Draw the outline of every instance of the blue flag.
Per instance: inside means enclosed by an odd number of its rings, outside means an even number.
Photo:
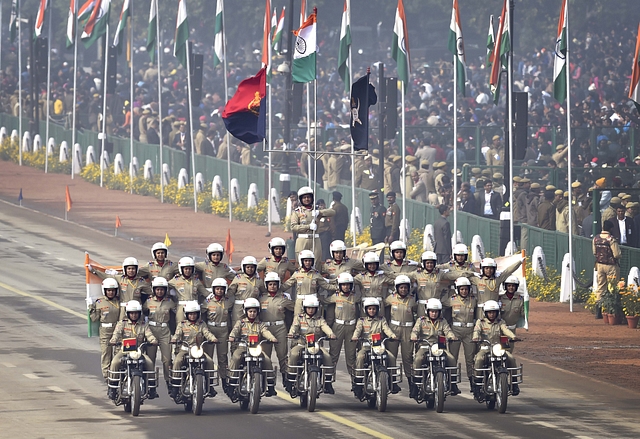
[[[23,196],[22,189],[21,187],[18,198],[18,202],[21,202],[23,200]]]
[[[350,130],[355,150],[368,150],[368,126],[369,106],[373,105],[377,103],[377,95],[374,86],[369,83],[369,73],[359,79],[353,84],[352,89],[350,106],[351,110],[350,126]]]

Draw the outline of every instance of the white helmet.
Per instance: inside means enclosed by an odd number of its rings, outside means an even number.
[[[456,289],[462,286],[471,286],[471,283],[468,278],[464,277],[460,277],[456,279],[455,284]]]
[[[219,252],[222,256],[224,253],[224,249],[222,245],[218,243],[211,243],[206,249],[206,254],[208,258],[211,253]]]
[[[302,204],[302,197],[305,195],[311,195],[312,199],[311,205],[313,202],[314,196],[312,188],[308,186],[302,186],[298,191],[298,198],[301,204]]]
[[[500,307],[497,301],[491,300],[488,301],[483,304],[483,308],[485,313],[489,311],[499,311]]]
[[[496,261],[492,258],[484,258],[483,260],[482,258],[481,265],[480,263],[481,268],[488,267],[492,267],[496,268],[498,266],[497,265]]]
[[[213,292],[215,287],[225,287],[225,293],[228,286],[226,279],[222,278],[217,278],[215,279],[214,279],[211,285],[212,292]]]
[[[187,301],[185,305],[184,306],[184,313],[187,314],[187,313],[200,312],[200,306],[197,301],[193,300],[191,301]]]
[[[520,282],[517,276],[511,275],[504,281],[504,285],[506,286],[506,284],[514,284],[517,286],[519,286]]]
[[[153,257],[155,258],[155,252],[158,250],[164,250],[168,255],[168,247],[162,242],[155,242],[157,243],[153,244],[151,251]]]
[[[406,244],[402,241],[398,240],[393,242],[390,244],[390,250],[392,254],[396,250],[404,250],[406,253],[407,248]]]
[[[157,276],[159,277],[154,278],[152,282],[152,289],[155,293],[155,288],[157,287],[161,287],[165,288],[165,293],[168,288],[168,281],[163,277]]]
[[[268,273],[267,273],[264,279],[265,286],[268,282],[278,282],[278,286],[280,283],[280,278],[277,272],[270,272]]]
[[[453,255],[463,255],[468,256],[468,248],[465,244],[461,243],[459,243],[454,246],[453,253]]]
[[[425,307],[426,310],[436,310],[441,311],[442,309],[442,304],[440,300],[436,298],[431,298],[429,299],[428,299],[426,304]]]
[[[421,261],[430,260],[437,261],[437,257],[434,251],[426,251],[422,253],[421,257]]]
[[[142,310],[142,305],[136,300],[132,300],[128,302],[127,303],[125,308],[126,312],[126,313],[133,312],[141,312]]]
[[[408,276],[404,275],[401,274],[396,277],[394,283],[397,291],[399,285],[406,284],[410,285],[411,283],[411,281]]]
[[[186,267],[195,267],[195,263],[192,257],[182,257],[179,261],[178,265],[180,273],[182,273],[183,269]]]
[[[243,306],[245,313],[248,309],[255,308],[260,309],[260,303],[257,299],[253,298],[247,298],[249,299],[245,299]]]
[[[116,289],[116,294],[118,294],[119,284],[114,278],[107,278],[103,280],[102,285],[102,292],[106,297],[106,289]]]
[[[363,264],[374,263],[378,263],[379,265],[380,260],[378,254],[374,252],[367,252],[363,257]]]
[[[340,251],[345,251],[346,253],[346,247],[345,243],[341,240],[334,240],[330,245],[330,252],[333,256],[333,252]]]
[[[347,272],[343,272],[338,275],[337,281],[338,285],[345,284],[352,284],[354,283],[354,279],[352,275],[351,274]]]
[[[307,308],[309,307],[314,308],[318,308],[319,306],[319,301],[317,297],[313,295],[308,295],[303,301],[303,308]]]
[[[366,297],[363,301],[363,306],[365,309],[369,306],[377,306],[379,309],[380,305],[380,304],[377,298],[373,297]]]
[[[302,261],[305,259],[312,259],[315,263],[315,257],[313,251],[309,250],[301,250],[298,256],[298,262],[301,268],[303,265]]]
[[[241,264],[241,268],[243,272],[245,271],[245,267],[248,265],[255,265],[257,269],[257,265],[258,265],[256,258],[252,256],[246,256],[242,259]]]
[[[283,250],[286,249],[286,243],[284,239],[279,237],[274,237],[269,241],[268,246],[269,249],[271,254],[273,255],[274,248],[277,247],[283,247]]]
[[[128,257],[124,259],[122,266],[123,270],[127,271],[126,270],[126,267],[129,266],[135,266],[137,270],[137,268],[139,265],[138,261],[136,258],[132,257]]]

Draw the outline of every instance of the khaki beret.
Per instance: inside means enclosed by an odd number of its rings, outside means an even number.
[[[639,206],[640,204],[640,203],[636,202],[630,202],[628,203],[627,203],[626,207],[629,208],[635,208]]]
[[[325,146],[332,146],[335,144],[331,141],[327,141],[325,144]]]
[[[397,162],[401,161],[402,159],[402,157],[400,156],[394,156],[392,160],[394,163]]]
[[[619,204],[621,203],[621,199],[618,197],[612,197],[610,201],[610,204]]]
[[[489,169],[483,169],[481,172],[481,174],[487,176],[491,176],[491,170]]]
[[[411,155],[407,155],[409,156],[406,156],[406,160],[407,162],[412,163],[418,160],[417,157]]]
[[[621,200],[629,200],[633,197],[631,195],[627,194],[626,194],[620,198],[622,199]]]
[[[430,164],[428,160],[421,160],[420,163],[421,166],[428,166]]]
[[[373,155],[378,155],[379,153],[379,149],[374,149],[372,152]]]
[[[564,191],[563,196],[564,198],[568,198],[568,191]]]
[[[477,174],[481,174],[481,172],[482,172],[480,168],[475,167],[471,169],[471,173],[475,175]]]
[[[520,183],[522,182],[522,178],[518,176],[514,176],[516,177],[513,177],[513,182]],[[494,177],[495,179],[495,174]]]
[[[530,183],[530,179],[529,179],[525,177],[523,178],[521,178],[520,183],[527,184],[525,183]]]
[[[554,195],[563,195],[564,192],[560,189],[556,189],[554,193],[556,194]]]
[[[627,195],[626,193],[622,192],[620,193],[618,193],[617,196],[622,199],[623,199],[624,196]]]
[[[571,186],[573,188],[578,188],[582,186],[582,184],[578,181],[574,182],[573,182]]]
[[[531,189],[540,189],[541,187],[541,185],[539,183],[535,182],[531,184]]]
[[[492,138],[492,140],[499,140],[500,138],[500,136],[498,135],[494,135]]]
[[[555,191],[556,189],[557,188],[553,185],[547,185],[545,188],[545,190],[550,191]]]
[[[556,150],[559,150],[564,149],[564,145],[563,144],[559,144],[556,146]]]
[[[494,173],[492,177],[494,178],[492,179],[503,179],[503,175],[500,173]]]

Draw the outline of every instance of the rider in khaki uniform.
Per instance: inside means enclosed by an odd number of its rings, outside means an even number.
[[[289,338],[299,337],[296,345],[292,346],[289,357],[289,376],[292,381],[296,376],[294,369],[290,366],[297,366],[301,359],[306,343],[305,335],[313,333],[317,342],[324,334],[333,341],[336,337],[332,330],[327,324],[325,320],[319,312],[319,302],[316,296],[307,296],[303,303],[303,312],[295,316],[288,335]],[[325,348],[321,346],[320,351],[322,354],[322,365],[327,366],[332,364],[331,357]],[[330,394],[335,394],[331,383],[332,376],[325,385],[325,393]],[[292,386],[290,382],[286,383],[287,388],[291,393]]]
[[[138,275],[138,260],[132,257],[127,257],[123,262],[123,270],[124,274],[120,276],[116,276],[117,272],[108,270],[104,272],[96,270],[89,265],[90,272],[96,275],[103,280],[107,278],[113,278],[117,280],[120,285],[120,313],[119,320],[126,317],[125,309],[127,301],[135,300],[140,303],[143,301],[142,292],[149,296],[151,293],[150,285],[144,279]]]
[[[520,284],[518,277],[512,275],[507,278],[503,284],[504,290],[500,295],[500,299],[499,303],[500,307],[500,318],[505,321],[507,328],[515,334],[518,321],[525,316],[524,301],[524,297],[518,293],[519,284]],[[513,354],[514,344],[510,344],[508,351]]]
[[[295,261],[289,259],[285,256],[286,244],[285,240],[279,237],[276,237],[271,239],[268,245],[271,256],[263,258],[258,264],[257,269],[258,273],[264,278],[265,275],[272,272],[277,272],[281,282],[287,281],[287,272],[290,277],[295,272],[296,268]]]
[[[322,247],[318,229],[318,223],[321,218],[334,216],[335,212],[332,208],[320,210],[314,209],[314,196],[313,191],[310,187],[304,186],[298,190],[298,197],[301,205],[294,210],[291,215],[290,225],[291,231],[297,234],[297,238],[295,246],[295,251],[297,258],[302,250],[312,250],[314,254],[318,267],[322,259]]]
[[[335,279],[343,272],[349,273],[353,276],[365,270],[364,265],[359,260],[346,257],[346,246],[344,242],[340,240],[334,240],[330,246],[330,251],[333,259],[328,260],[321,265],[320,271],[322,276],[331,279]],[[335,304],[328,304],[325,308],[325,318],[331,327],[335,321]]]
[[[337,286],[333,283],[327,282],[314,267],[314,254],[309,250],[302,250],[298,256],[300,268],[282,285],[285,291],[295,285],[295,302],[294,315],[299,315],[302,311],[302,302],[308,296],[318,296],[321,288],[332,292],[337,290]]]
[[[157,340],[159,345],[163,367],[163,376],[167,384],[167,388],[170,389],[169,382],[170,381],[171,357],[170,341],[171,335],[169,324],[171,313],[175,314],[178,305],[168,296],[168,282],[164,277],[158,276],[152,280],[152,288],[154,295],[149,298],[143,305],[143,312],[148,318],[148,323],[151,331]],[[158,346],[149,346],[146,351],[154,365],[155,363]]]
[[[396,274],[405,274],[414,272],[419,269],[419,264],[416,262],[411,260],[405,259],[407,247],[405,243],[399,240],[391,243],[390,248],[391,258],[385,263],[381,265],[381,269]]]
[[[211,288],[212,292],[201,305],[202,315],[202,319],[206,322],[210,332],[218,339],[218,345],[208,344],[204,346],[204,351],[212,358],[215,350],[217,357],[217,361],[219,374],[222,381],[223,388],[226,392],[228,385],[227,377],[228,355],[228,340],[230,320],[230,314],[233,308],[234,300],[226,295],[227,287],[227,282],[225,278],[218,278],[213,280]]]
[[[151,252],[154,259],[146,264],[140,267],[138,274],[141,277],[149,277],[149,281],[157,277],[162,277],[169,281],[179,273],[178,265],[170,260],[166,259],[168,252],[167,246],[161,242],[157,242],[152,247]]]
[[[449,341],[457,339],[446,320],[442,316],[442,304],[439,299],[434,298],[430,298],[425,306],[425,315],[419,318],[416,322],[411,332],[411,340],[417,342],[420,340],[426,340],[432,343],[437,343],[440,336],[445,336]],[[420,347],[416,353],[413,363],[414,370],[422,367],[425,355],[428,351],[428,347]],[[454,358],[448,350],[444,348],[444,353],[446,357],[446,367],[454,367],[456,364]],[[456,383],[451,382],[451,395],[454,396],[460,393]],[[414,393],[418,388],[412,387],[412,397],[418,396]]]
[[[212,243],[206,248],[207,261],[195,263],[195,270],[206,288],[210,288],[214,279],[221,278],[225,278],[228,283],[232,281],[236,275],[235,271],[226,264],[221,262],[224,252],[223,246],[217,243]]]
[[[450,303],[452,311],[452,323],[451,328],[457,340],[450,342],[449,349],[457,365],[461,344],[464,349],[465,360],[467,375],[470,382],[470,388],[473,392],[473,360],[476,348],[472,341],[473,335],[473,329],[475,325],[475,314],[477,306],[477,300],[471,293],[471,283],[467,277],[459,277],[455,282],[456,294],[452,295],[450,299]]]
[[[148,326],[141,317],[142,306],[137,300],[130,300],[125,307],[126,317],[118,322],[109,343],[113,346],[125,339],[136,338],[138,347],[145,341],[155,346],[159,343]],[[124,352],[118,352],[113,358],[109,371],[119,371],[123,370],[122,360],[124,356]],[[157,397],[155,373],[153,378],[149,378],[149,399],[153,399]],[[144,363],[145,363],[144,369],[148,371],[154,370],[154,366],[147,354],[143,352]],[[117,389],[110,387],[108,394],[111,399],[115,399]],[[110,374],[110,383],[119,382],[119,377],[112,379]]]
[[[267,274],[264,281],[267,292],[259,295],[258,300],[260,303],[260,319],[269,329],[279,342],[275,347],[276,353],[283,378],[283,383],[286,382],[285,376],[287,363],[287,329],[285,323],[285,313],[293,313],[294,303],[280,289],[280,279],[277,273],[273,272]],[[269,344],[262,347],[266,357],[271,357],[273,345]]]
[[[101,351],[101,362],[102,372],[105,379],[107,378],[109,366],[113,358],[113,347],[108,345],[113,334],[115,327],[119,320],[120,310],[120,304],[118,295],[119,291],[119,284],[114,278],[107,278],[102,283],[102,290],[104,298],[98,299],[93,303],[89,305],[90,320],[94,322],[100,321],[99,336]]]
[[[195,264],[192,258],[188,257],[182,257],[179,261],[180,274],[175,276],[169,283],[170,293],[175,294],[178,302],[176,314],[176,321],[179,322],[185,320],[184,305],[189,301],[201,302],[208,294],[206,288],[194,274],[194,270]]]
[[[325,298],[321,298],[322,303],[326,305],[334,305],[335,317],[332,329],[336,337],[330,343],[330,352],[332,364],[337,365],[343,345],[345,352],[345,360],[348,372],[352,375],[355,364],[356,354],[356,343],[351,340],[355,327],[358,315],[360,298],[358,294],[353,294],[354,284],[354,278],[349,272],[343,272],[337,277],[338,288],[337,292]]]
[[[363,257],[363,263],[366,269],[364,273],[356,275],[354,279],[356,283],[361,289],[361,298],[363,301],[369,297],[377,298],[379,304],[385,305],[384,299],[388,296],[389,289],[394,287],[395,276],[394,273],[386,272],[379,269],[379,256],[373,252],[367,252]]]
[[[389,350],[397,359],[398,350],[400,346],[402,350],[402,360],[405,376],[407,376],[411,386],[411,367],[413,352],[413,344],[410,339],[411,330],[415,322],[415,315],[417,311],[417,305],[413,296],[409,294],[411,287],[411,280],[405,275],[398,275],[395,280],[395,292],[385,298],[385,302],[390,310],[390,316],[389,325],[391,329],[398,337],[398,341],[394,341],[387,344]]]
[[[257,262],[253,256],[247,256],[242,259],[241,265],[242,273],[237,275],[231,283],[227,291],[228,295],[233,297],[235,301],[232,313],[232,325],[235,325],[241,319],[245,312],[243,307],[245,299],[252,298],[256,298],[262,293],[266,292],[263,280],[256,274]]]
[[[361,338],[372,344],[372,334],[382,334],[391,339],[397,339],[396,335],[389,327],[384,317],[379,315],[380,306],[378,300],[373,297],[368,297],[362,301],[367,316],[358,319],[356,327],[351,340],[355,342]],[[364,369],[367,352],[371,350],[371,346],[362,346],[356,356],[356,360],[355,381],[364,380],[364,375],[357,371]],[[387,356],[387,362],[389,367],[396,367],[396,358],[387,348],[386,352]],[[397,384],[393,384],[391,393],[398,393],[401,389]],[[356,386],[356,392],[362,391],[362,386]]]
[[[465,244],[459,243],[454,246],[453,253],[453,257],[451,261],[447,263],[437,265],[436,268],[443,269],[458,273],[471,271],[472,272],[478,272],[475,266],[472,262],[468,261],[468,248]]]
[[[497,264],[495,260],[491,258],[484,258],[481,262],[481,273],[470,278],[471,283],[477,287],[478,292],[477,303],[476,318],[482,318],[482,307],[485,302],[489,300],[498,301],[500,284],[504,282],[522,263],[523,259],[521,259],[510,266],[496,277],[496,272]]]

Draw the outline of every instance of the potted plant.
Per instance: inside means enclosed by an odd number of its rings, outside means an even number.
[[[622,309],[627,320],[628,326],[633,329],[637,328],[640,318],[640,298],[638,294],[638,285],[632,284],[622,286],[623,280],[618,284],[623,288],[619,288],[619,292]]]
[[[607,288],[601,297],[602,310],[603,314],[608,314],[609,324],[613,325],[620,324],[622,319],[622,308],[619,291],[621,286],[619,281],[617,284],[615,279],[610,279]],[[624,281],[621,281],[623,289],[624,287]]]

